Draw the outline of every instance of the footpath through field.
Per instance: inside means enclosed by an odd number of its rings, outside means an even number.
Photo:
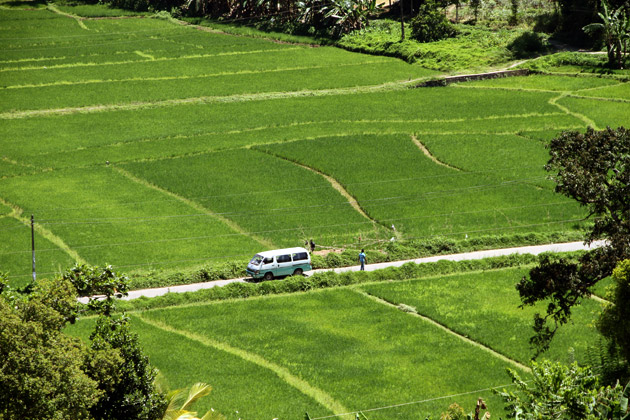
[[[382,269],[389,267],[399,267],[406,263],[412,262],[418,264],[436,262],[442,260],[457,261],[482,259],[491,257],[504,256],[515,254],[529,254],[536,255],[547,252],[569,252],[573,251],[586,250],[603,245],[604,241],[598,241],[593,243],[590,247],[581,242],[577,242],[531,246],[509,248],[479,251],[458,254],[442,255],[407,260],[370,264],[366,264],[365,271],[372,271]],[[130,291],[128,296],[122,299],[126,300],[135,299],[143,296],[148,297],[154,297],[163,295],[169,293],[182,293],[223,286],[235,282],[245,282],[250,279],[247,277],[223,280],[183,285]],[[318,272],[333,271],[338,273],[350,271],[360,271],[360,265],[346,267],[314,270],[304,274],[308,275]]]

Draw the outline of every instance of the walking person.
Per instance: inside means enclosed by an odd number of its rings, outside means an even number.
[[[361,265],[360,270],[364,272],[366,260],[366,255],[364,251],[364,249],[363,248],[359,254],[359,260]]]
[[[314,239],[310,239],[310,244],[309,242],[311,253],[313,253],[314,252],[316,245],[313,240]]]

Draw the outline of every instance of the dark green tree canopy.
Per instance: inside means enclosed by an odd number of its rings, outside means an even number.
[[[565,132],[551,141],[549,148],[551,157],[546,167],[557,184],[556,191],[574,199],[586,207],[594,224],[584,241],[591,243],[596,240],[606,240],[605,245],[583,255],[577,262],[557,257],[545,257],[539,266],[531,270],[529,276],[522,279],[517,286],[523,305],[532,305],[540,301],[549,301],[545,316],[536,314],[534,321],[535,336],[530,340],[539,353],[547,349],[550,341],[558,327],[567,322],[571,315],[571,309],[584,298],[590,296],[590,288],[600,280],[610,275],[619,261],[630,257],[630,132],[622,127],[600,131],[589,129],[585,133]]]

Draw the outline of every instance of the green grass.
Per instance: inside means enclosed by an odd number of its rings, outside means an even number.
[[[102,265],[109,262],[125,272],[139,268],[146,269],[162,266],[174,266],[190,264],[191,260],[210,260],[215,256],[239,256],[255,253],[261,245],[200,209],[195,208],[162,192],[149,189],[126,178],[109,168],[92,169],[85,170],[56,171],[52,177],[45,174],[0,180],[4,198],[11,202],[20,204],[26,214],[34,214],[40,225],[62,240],[88,263]],[[10,231],[0,233],[5,241],[12,240],[14,234]],[[67,259],[58,262],[68,264]]]
[[[568,97],[559,100],[558,103],[566,107],[573,112],[585,115],[596,123],[598,129],[603,129],[607,126],[614,127],[630,125],[630,102],[624,102],[600,100]]]
[[[554,196],[542,170],[544,150],[540,144],[515,137],[500,141],[494,136],[472,138],[468,136],[450,136],[429,144],[429,149],[435,148],[437,157],[444,156],[444,163],[452,167],[445,167],[434,162],[423,154],[408,136],[364,136],[342,138],[325,138],[268,146],[264,150],[318,169],[341,182],[370,216],[387,226],[395,224],[398,230],[408,235],[424,237],[438,235],[478,236],[490,230],[518,232],[522,225],[528,231],[555,229],[547,225],[580,218],[582,213],[575,204]],[[470,159],[470,150],[495,150],[491,158]],[[376,173],[381,174],[377,180],[371,177]],[[329,150],[336,150],[331,157]]]
[[[7,216],[0,216],[0,265],[0,272],[8,274],[9,283],[14,287],[21,287],[27,285],[32,279],[32,261],[31,234],[30,226]],[[62,250],[39,233],[35,231],[36,267],[36,278],[47,278],[62,272],[74,263],[73,259]],[[4,213],[5,207],[0,205],[0,214]]]
[[[291,163],[251,150],[234,150],[193,157],[124,165],[133,173],[146,180],[199,203],[205,207],[233,221],[253,235],[266,238],[278,247],[301,246],[305,240],[316,237],[327,242],[351,240],[360,234],[367,238],[381,231],[352,208],[346,199],[340,194],[321,176]]]
[[[87,18],[104,17],[138,16],[147,16],[151,13],[145,12],[139,12],[109,7],[103,4],[77,4],[70,2],[72,1],[64,1],[55,3],[58,9],[64,12]]]
[[[514,285],[524,276],[528,274],[529,269],[507,269],[496,271],[408,281],[402,283],[361,286],[363,290],[397,305],[404,304],[415,307],[419,313],[444,325],[511,358],[527,363],[534,355],[528,340],[533,334],[532,325],[534,312],[545,313],[546,305],[540,305],[518,309],[521,302]],[[573,314],[571,323],[560,329],[549,351],[544,353],[543,357],[565,362],[569,361],[569,349],[573,349],[576,360],[580,362],[587,362],[586,352],[587,348],[596,344],[598,336],[592,324],[600,310],[600,303],[587,299],[581,306],[577,307]]]
[[[611,89],[616,90],[619,86],[619,82],[611,79],[593,78],[546,75],[532,75],[524,77],[512,77],[462,83],[460,87],[469,87],[473,86],[484,87],[497,87],[511,89],[526,89],[573,92],[589,95],[589,93],[581,91],[588,89],[592,92],[606,91]],[[626,93],[625,97],[629,97]]]
[[[510,61],[512,57],[507,46],[524,31],[520,30],[493,29],[463,25],[456,25],[459,33],[457,37],[429,43],[420,43],[412,39],[410,35],[410,27],[406,26],[406,39],[401,42],[401,31],[399,22],[385,20],[373,22],[368,28],[345,35],[337,44],[342,47],[350,50],[382,55],[394,56],[423,67],[446,72],[461,72],[465,70],[485,68]]]
[[[238,261],[263,247],[297,243],[312,234],[320,245],[346,247],[360,236],[389,241],[392,232],[381,227],[374,230],[322,176],[286,161],[293,159],[335,178],[370,216],[384,226],[396,225],[401,240],[426,240],[442,234],[454,239],[530,233],[572,235],[580,225],[567,221],[584,215],[575,205],[551,193],[552,186],[541,169],[546,160],[545,144],[562,129],[583,130],[591,123],[599,126],[627,124],[626,88],[601,77],[532,76],[439,88],[410,89],[403,81],[437,76],[439,72],[391,58],[357,54],[330,47],[268,41],[262,33],[243,28],[240,36],[213,29],[178,25],[166,20],[137,17],[122,19],[75,19],[46,10],[1,9],[0,14],[0,134],[1,197],[41,219],[72,219],[74,224],[50,225],[51,232],[77,256],[95,264],[107,262],[137,273],[156,267],[186,270],[217,261]],[[438,51],[426,60],[451,60],[455,67],[472,59],[482,66],[498,58],[509,33],[471,29],[459,39],[424,47]],[[221,220],[197,228],[191,214],[200,210],[225,214]],[[435,164],[411,142],[414,134],[436,159],[461,171]],[[100,13],[101,6],[75,9],[65,4],[62,10],[75,14]],[[111,168],[124,167],[141,179],[134,183]],[[301,192],[285,193],[299,183]],[[579,99],[586,95],[603,96],[598,99]],[[281,158],[260,153],[268,149]],[[168,191],[181,195],[176,203]],[[145,180],[157,184],[152,190]]]
[[[370,419],[399,419],[436,417],[454,402],[471,409],[478,397],[483,397],[493,416],[503,416],[503,402],[487,388],[509,385],[506,367],[520,369],[502,355],[527,364],[531,353],[528,346],[532,309],[521,310],[514,284],[527,272],[527,268],[490,269],[485,271],[432,276],[416,280],[388,281],[386,272],[352,273],[358,283],[361,275],[372,276],[378,282],[295,294],[192,304],[131,313],[133,326],[152,363],[164,373],[172,387],[182,387],[199,380],[213,385],[213,392],[198,408],[203,411],[214,407],[230,419],[245,418],[296,418],[306,411],[313,417],[331,415],[331,405],[336,413],[377,408],[367,414]],[[599,314],[599,304],[587,301],[575,311],[571,324],[562,327],[545,358],[565,362],[574,357],[583,362],[585,349],[597,341],[591,321]],[[94,320],[85,319],[68,328],[69,333],[87,339]],[[417,315],[397,309],[398,304],[413,306],[420,315],[442,324],[443,329]],[[433,266],[437,274],[443,268],[464,263],[444,262]],[[392,270],[413,272],[412,266],[389,270],[392,279],[398,279]],[[270,289],[292,281],[260,283]],[[411,402],[416,403],[383,409],[379,408]],[[259,391],[252,396],[252,383]],[[324,406],[315,401],[329,401]]]
[[[507,363],[453,337],[417,318],[373,301],[349,290],[318,292],[294,296],[257,299],[249,301],[207,305],[147,312],[142,315],[145,319],[164,323],[184,334],[206,336],[225,346],[234,347],[256,355],[274,364],[285,368],[306,382],[329,395],[349,410],[359,410],[433,398],[509,383],[505,370]],[[422,414],[439,414],[453,399],[448,399],[373,412],[368,416],[375,419],[408,418]],[[327,414],[318,408],[296,404],[292,409],[294,418],[307,410],[312,417]],[[471,406],[478,394],[456,398]],[[496,398],[485,392],[494,407],[499,405]],[[232,400],[238,401],[243,398],[235,395]],[[483,375],[476,373],[482,365]],[[442,357],[446,351],[450,357]]]

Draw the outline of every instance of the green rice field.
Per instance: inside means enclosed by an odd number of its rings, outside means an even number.
[[[360,411],[369,419],[437,418],[454,401],[470,412],[479,396],[484,398],[493,417],[505,416],[503,403],[490,389],[509,387],[510,381],[505,369],[512,368],[527,378],[527,366],[532,355],[528,342],[532,309],[521,310],[514,282],[528,270],[522,268],[425,278],[408,281],[377,283],[297,294],[184,306],[131,313],[132,324],[152,362],[166,377],[172,387],[183,387],[195,381],[211,383],[214,391],[196,406],[201,411],[215,409],[230,419],[302,419],[306,411],[311,418],[355,419],[338,414]],[[545,357],[564,362],[572,360],[586,361],[586,348],[597,343],[597,335],[592,324],[600,308],[598,302],[588,301],[574,313],[573,323],[562,331]],[[72,334],[87,337],[94,321],[86,318],[69,329]],[[401,303],[414,310],[400,311]]]
[[[606,78],[537,75],[473,82],[435,88],[412,88],[439,73],[392,58],[359,54],[328,46],[271,41],[139,15],[118,19],[113,11],[100,13],[97,6],[29,6],[28,2],[4,2],[0,9],[0,269],[17,286],[31,279],[30,215],[34,216],[38,276],[52,276],[76,262],[114,265],[119,271],[137,273],[163,269],[182,269],[229,260],[245,260],[258,250],[301,245],[310,238],[325,249],[353,247],[359,242],[377,248],[395,235],[398,240],[495,236],[537,232],[570,232],[579,228],[585,212],[571,201],[553,193],[553,185],[542,168],[547,159],[545,144],[560,131],[626,125],[630,123],[630,92],[627,84]]]

